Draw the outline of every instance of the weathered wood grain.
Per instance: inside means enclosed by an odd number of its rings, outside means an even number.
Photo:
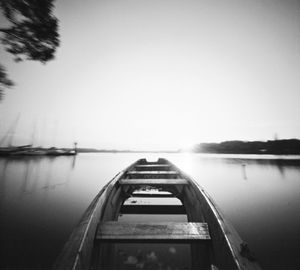
[[[140,175],[147,174],[159,175],[164,174],[176,174],[177,176],[178,172],[176,171],[141,171],[131,170],[133,171],[128,171],[127,174],[129,175],[136,174]]]
[[[156,162],[148,162],[142,159],[133,164],[115,177],[96,197],[85,213],[81,221],[73,232],[62,253],[54,265],[53,269],[58,270],[68,269],[77,270],[89,270],[92,262],[93,269],[99,269],[97,260],[92,259],[92,253],[97,254],[97,248],[102,246],[102,242],[186,242],[191,243],[192,259],[192,265],[197,269],[202,269],[203,262],[198,262],[201,257],[205,259],[204,265],[210,267],[213,263],[218,269],[251,270],[261,270],[260,266],[256,262],[245,244],[231,225],[224,217],[219,209],[210,196],[200,187],[198,183],[165,159],[160,159]],[[128,223],[111,221],[121,208],[121,202],[130,196],[135,196],[134,192],[138,186],[143,193],[147,194],[147,186],[153,186],[157,189],[169,192],[168,196],[173,195],[182,201],[188,217],[189,222]],[[161,211],[166,211],[166,205],[150,205],[147,211],[153,212]],[[140,205],[126,206],[130,207],[128,211],[141,212]],[[161,165],[169,165],[170,170],[159,170]],[[207,256],[203,256],[203,251],[199,247],[204,248]],[[141,171],[137,168],[140,164],[144,166]],[[99,256],[105,256],[100,249]],[[174,207],[168,203],[167,207]],[[207,224],[209,224],[209,232]]]
[[[108,241],[117,241],[115,242],[123,241],[136,242],[134,241],[151,242],[158,242],[162,241],[167,242],[194,241],[209,240],[210,238],[208,227],[206,223],[175,222],[161,222],[145,223],[123,222],[101,222],[99,225],[96,237],[97,240]]]
[[[175,215],[182,214],[186,214],[185,206],[181,205],[136,205],[132,204],[134,205],[123,205],[121,208],[120,212],[123,214],[171,214]]]
[[[130,178],[176,178],[179,176],[177,171],[140,171],[132,170],[127,172],[127,176]]]
[[[126,171],[130,170],[130,169],[137,164],[135,163],[130,166],[116,175],[110,182],[106,184],[100,192],[99,192],[83,215],[80,221],[71,234],[69,239],[66,243],[62,251],[54,263],[52,270],[65,270],[69,269],[76,270],[86,270],[90,268],[92,252],[93,252],[94,240],[95,235],[97,226],[106,204],[112,190],[115,190],[116,184],[124,175]]]
[[[151,186],[160,185],[158,186],[167,185],[187,185],[188,183],[189,182],[185,179],[166,179],[160,178],[162,179],[121,179],[119,182],[120,185],[147,185]]]
[[[134,169],[137,171],[170,171],[172,167],[170,165],[166,164],[154,164],[150,165],[136,165]]]
[[[189,220],[194,220],[200,218],[205,220],[209,224],[211,239],[212,239],[211,244],[212,251],[214,258],[214,264],[220,269],[245,270],[261,270],[261,268],[257,261],[242,255],[242,246],[244,243],[229,221],[224,218],[224,216],[216,204],[203,188],[194,180],[178,168],[172,164],[172,165],[183,177],[189,181],[190,185],[184,188],[182,196],[184,198],[183,203],[187,206]]]
[[[168,193],[156,192],[150,193],[152,192],[140,192],[138,193],[133,193],[132,192],[131,197],[141,197],[148,198],[146,197],[153,198],[170,198],[175,197],[172,193]]]

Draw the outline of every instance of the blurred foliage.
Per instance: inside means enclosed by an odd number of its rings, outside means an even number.
[[[14,85],[12,81],[10,79],[9,80],[5,69],[0,63],[0,101],[3,97],[3,93],[5,88],[8,88],[13,86]]]
[[[52,13],[54,6],[53,4],[54,0],[0,0],[0,8],[8,23],[8,26],[4,28],[0,28],[0,39],[6,50],[7,51],[14,55],[14,61],[32,60],[36,60],[44,63],[54,58],[54,56],[56,49],[59,45],[58,22],[57,18]],[[0,66],[0,98],[4,88],[12,86],[12,81],[8,79],[8,77],[3,66]]]

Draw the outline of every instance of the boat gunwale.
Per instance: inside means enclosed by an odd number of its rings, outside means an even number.
[[[124,177],[129,169],[133,167],[137,164],[139,160],[119,172],[98,192],[82,215],[76,226],[72,230],[67,241],[64,245],[62,250],[54,263],[52,267],[53,270],[68,269],[75,270],[80,263],[80,259],[84,245],[87,240],[87,236],[90,230],[91,225],[97,211],[100,211],[105,208],[107,201],[102,205],[99,205],[99,202],[104,193],[110,186],[114,186],[118,181]],[[84,231],[80,235],[80,239],[79,241],[75,239],[78,232],[81,226],[84,226]],[[72,247],[72,246],[75,241],[80,243]],[[97,227],[100,220],[99,219],[95,228],[95,233]],[[69,255],[75,254],[77,255],[73,258]],[[99,217],[102,215],[100,213]],[[66,261],[66,263],[63,262]]]
[[[108,199],[113,187],[118,183],[118,181],[127,176],[128,171],[138,165],[143,165],[142,162],[147,162],[146,159],[139,159],[115,175],[100,191],[91,202],[78,223],[71,233],[68,240],[65,244],[63,249],[53,266],[52,270],[73,269],[71,270],[82,269],[88,269],[89,267],[91,255],[91,250],[89,250],[89,258],[82,258],[84,246],[91,244],[91,239],[88,238],[89,233],[94,234],[91,230],[91,228],[96,231],[107,202],[108,204]],[[227,248],[237,270],[251,269],[254,270],[260,270],[261,268],[256,261],[249,260],[246,256],[242,256],[241,245],[245,243],[241,238],[238,233],[228,220],[224,219],[224,215],[208,193],[203,188],[199,183],[167,159],[161,158],[156,162],[159,163],[163,162],[163,165],[171,165],[178,173],[180,175],[189,182],[190,187],[195,190],[196,194],[201,194],[202,198],[197,198],[206,204],[211,213],[207,212],[209,216],[212,215],[210,219],[215,219],[217,223],[218,232],[225,240]],[[107,189],[110,189],[102,204],[98,204]],[[82,226],[84,230],[78,234],[78,231],[82,230]],[[84,265],[84,261],[88,261],[86,265]]]
[[[178,171],[183,177],[191,183],[193,187],[196,187],[203,197],[211,210],[223,234],[229,249],[236,265],[239,270],[245,269],[262,270],[256,260],[251,261],[246,257],[241,256],[241,250],[238,250],[242,247],[237,245],[238,241],[240,245],[245,243],[231,223],[225,218],[225,216],[209,194],[204,189],[200,184],[189,175],[185,172],[180,169],[170,161],[166,160],[170,165],[172,165],[174,169]]]

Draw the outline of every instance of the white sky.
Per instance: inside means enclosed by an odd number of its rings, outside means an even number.
[[[55,60],[44,65],[36,62],[13,63],[12,56],[0,49],[0,62],[6,66],[10,76],[18,84],[12,89],[6,91],[5,99],[0,104],[0,134],[2,138],[20,112],[21,116],[15,133],[14,144],[31,143],[33,134],[35,145],[71,146],[75,140],[83,147],[130,149],[175,149],[195,143],[236,139],[249,140],[264,140],[273,139],[276,132],[280,138],[300,138],[300,1],[282,0],[209,0],[205,1],[175,0],[61,0],[56,2],[55,12],[60,21],[61,45],[57,52]]]

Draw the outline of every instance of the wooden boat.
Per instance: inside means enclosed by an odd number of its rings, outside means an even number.
[[[67,269],[79,270],[88,269],[171,269],[157,261],[157,257],[152,253],[143,258],[143,256],[128,256],[119,248],[121,244],[157,245],[172,244],[182,244],[189,247],[190,255],[190,263],[187,269],[208,269],[212,270],[231,269],[261,269],[249,249],[233,228],[224,218],[217,206],[206,192],[196,182],[170,162],[164,159],[160,159],[155,162],[149,162],[145,159],[141,159],[136,162],[115,176],[99,193],[92,202],[84,214],[80,222],[74,230],[60,255],[52,268],[56,270]],[[130,216],[142,216],[157,214],[155,221],[150,218],[138,221],[134,218],[130,221]],[[180,204],[156,203],[142,203],[146,199],[164,202],[171,200],[178,200]],[[182,215],[186,216],[186,221],[165,221],[170,216]],[[124,219],[125,215],[129,215],[129,220]],[[173,258],[183,256],[179,254]],[[175,253],[175,249],[169,249]]]

